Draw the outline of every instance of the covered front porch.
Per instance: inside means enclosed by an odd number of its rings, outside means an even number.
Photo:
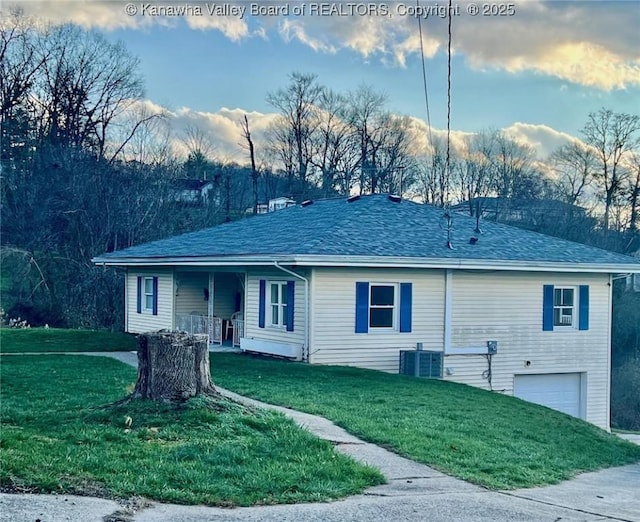
[[[181,270],[174,273],[174,307],[175,315],[174,319],[175,329],[194,335],[208,336],[210,348],[217,346],[238,347],[245,330],[244,318],[245,286],[245,272],[213,272],[190,270]]]

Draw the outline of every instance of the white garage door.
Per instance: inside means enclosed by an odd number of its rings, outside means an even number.
[[[576,417],[581,417],[581,373],[568,373],[561,374],[516,375],[514,381],[514,395],[519,398],[563,412]]]

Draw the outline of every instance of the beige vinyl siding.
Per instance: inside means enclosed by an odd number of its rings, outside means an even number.
[[[126,331],[132,333],[141,333],[166,329],[173,329],[174,291],[173,268],[143,268],[129,269],[127,273],[127,320]],[[146,277],[158,277],[158,315],[153,315],[149,312],[137,313],[137,276]]]
[[[252,271],[248,275],[245,312],[245,337],[270,341],[303,345],[305,337],[305,316],[304,312],[305,298],[305,286],[304,281],[300,280],[277,269],[269,270]],[[285,328],[269,326],[269,302],[266,303],[266,313],[265,328],[259,328],[258,323],[259,293],[259,283],[261,279],[268,281],[295,281],[294,326],[294,332],[287,332]],[[295,271],[304,277],[308,277],[309,271]]]
[[[579,373],[586,374],[586,420],[606,429],[609,424],[609,279],[607,274],[576,274],[495,272],[489,273],[453,272],[452,330],[452,348],[482,347],[489,340],[498,340],[498,352],[492,359],[493,389],[508,394],[513,394],[514,374]],[[567,329],[542,330],[543,284],[576,287],[589,284],[589,330]],[[487,368],[487,358],[482,355],[446,355],[444,366],[454,373],[445,379],[488,389],[488,381],[481,375]]]
[[[313,323],[310,362],[318,364],[332,364],[349,365],[398,373],[400,349],[415,349],[417,342],[422,342],[425,350],[442,350],[443,343],[444,293],[444,275],[443,270],[323,268],[318,268],[313,271],[312,285],[313,307]],[[401,333],[397,331],[377,331],[370,329],[368,333],[355,333],[356,281],[375,283],[412,283],[412,331]],[[396,292],[396,306],[399,306],[399,294]]]
[[[204,289],[208,289],[209,285],[209,274],[204,272],[176,272],[175,278],[176,280],[176,289],[175,308],[176,314],[189,314],[196,312],[203,315],[207,315],[208,303],[204,298]]]

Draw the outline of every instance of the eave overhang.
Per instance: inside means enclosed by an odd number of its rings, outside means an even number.
[[[241,255],[237,256],[173,257],[94,257],[91,262],[101,266],[142,267],[166,266],[185,267],[273,266],[276,262],[283,265],[305,267],[346,267],[369,268],[402,268],[515,271],[540,272],[595,273],[640,273],[640,263],[572,263],[556,261],[491,260],[483,259],[427,258],[382,256],[351,256],[289,255]]]

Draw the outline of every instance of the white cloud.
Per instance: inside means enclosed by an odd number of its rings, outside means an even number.
[[[287,42],[295,39],[308,46],[314,50],[334,54],[337,50],[334,46],[328,43],[325,38],[312,36],[305,30],[304,25],[300,20],[291,20],[285,19],[280,25],[279,31],[282,38]]]
[[[510,16],[470,16],[465,13],[465,3],[460,3],[460,15],[452,17],[453,45],[456,53],[465,57],[470,66],[479,70],[496,69],[515,74],[527,71],[553,76],[566,81],[606,91],[640,85],[640,49],[638,45],[637,29],[640,25],[640,10],[635,2],[551,2],[540,0],[521,0],[515,2],[514,14]],[[339,3],[347,15],[311,16],[307,10],[307,16],[250,16],[248,11],[242,16],[211,16],[208,11],[208,3],[193,3],[200,8],[203,14],[178,17],[149,15],[142,12],[144,4],[171,5],[163,2],[113,2],[106,0],[79,1],[57,0],[34,0],[18,4],[28,14],[42,16],[55,23],[71,21],[86,27],[113,29],[125,27],[142,28],[151,24],[175,25],[182,20],[194,29],[219,31],[234,42],[254,35],[265,39],[274,33],[287,42],[296,40],[318,52],[335,53],[342,49],[352,50],[369,59],[376,58],[389,65],[406,66],[408,56],[420,50],[417,19],[404,13],[400,7],[414,4],[394,2],[388,3],[388,13],[379,11],[376,17],[349,13],[349,5],[365,6],[369,4]],[[432,57],[447,44],[447,20],[435,15],[422,20],[423,43],[426,57]],[[246,2],[230,1],[220,5],[232,7],[247,6]],[[127,15],[130,4],[138,11],[134,16]]]
[[[607,91],[640,85],[640,49],[637,44],[637,29],[640,25],[640,11],[634,2],[545,2],[538,0],[516,1],[514,16],[468,16],[463,12],[465,4],[461,4],[461,15],[453,17],[453,49],[456,54],[464,56],[470,66],[478,70],[497,69],[515,74],[528,71],[557,77],[566,81]],[[356,51],[366,58],[377,57],[387,64],[405,67],[408,55],[420,53],[420,41],[416,17],[398,15],[398,3],[390,4],[391,16],[309,17],[296,19],[295,23],[296,39],[318,51],[332,52],[344,48]],[[430,58],[447,47],[447,20],[435,16],[422,21],[423,46],[426,58]]]
[[[134,1],[129,2],[104,0],[33,0],[18,2],[7,1],[7,11],[15,6],[27,15],[42,18],[53,24],[72,22],[85,28],[95,28],[109,30],[124,28],[144,28],[154,24],[166,26],[174,26],[184,20],[193,29],[210,29],[219,31],[233,42],[251,36],[246,19],[236,15],[220,16],[209,13],[208,8],[216,3],[156,1]],[[183,10],[183,15],[178,11],[161,10],[170,6]],[[242,4],[242,2],[225,2],[218,5],[227,6]]]
[[[411,128],[414,138],[414,148],[413,152],[418,156],[424,155],[431,152],[435,146],[446,146],[447,132],[445,129],[441,129],[431,128],[430,133],[428,123],[419,118],[411,117]],[[450,148],[454,153],[463,151],[466,146],[466,139],[474,134],[464,131],[452,130],[450,133]]]
[[[249,162],[248,150],[241,132],[240,123],[246,114],[248,119],[253,140],[259,155],[263,154],[266,132],[278,117],[277,113],[263,113],[236,108],[221,108],[215,112],[195,111],[185,106],[175,111],[169,111],[150,101],[138,102],[151,113],[164,113],[167,122],[171,129],[171,142],[174,153],[183,158],[188,152],[185,142],[188,129],[198,129],[209,141],[213,150],[213,155],[217,160],[245,164]],[[560,146],[579,140],[574,136],[558,131],[545,125],[516,122],[501,130],[511,139],[531,147],[539,160],[545,159]],[[440,144],[446,143],[447,130],[432,128],[430,134],[427,123],[420,118],[410,117],[411,127],[414,138],[414,153],[419,156],[428,153],[432,148],[431,140]],[[465,150],[467,138],[475,134],[458,130],[451,130],[451,149],[454,153]]]
[[[238,41],[249,36],[250,32],[247,22],[239,17],[227,16],[209,16],[208,13],[203,16],[191,16],[186,18],[188,25],[193,28],[203,30],[211,29],[219,31],[232,41]],[[202,4],[205,14],[206,12],[206,5]]]
[[[175,111],[169,111],[149,100],[138,102],[136,109],[143,107],[150,113],[164,114],[164,120],[171,130],[170,135],[170,144],[173,151],[179,158],[184,159],[189,151],[185,142],[190,131],[195,130],[201,134],[211,147],[212,151],[212,159],[224,162],[233,162],[244,164],[249,162],[249,156],[241,132],[240,123],[246,114],[248,119],[252,138],[258,147],[264,143],[264,136],[269,126],[276,118],[277,114],[265,114],[253,111],[246,111],[238,108],[234,109],[222,108],[215,112],[209,112],[195,111],[187,107],[183,107]]]
[[[566,133],[558,131],[546,125],[517,122],[503,129],[505,135],[517,142],[531,147],[535,151],[537,159],[544,159],[557,149],[562,146],[579,140],[576,137]]]
[[[513,73],[528,71],[554,76],[573,83],[597,88],[606,91],[640,85],[640,50],[637,44],[637,28],[640,24],[640,12],[634,2],[552,2],[528,1],[516,3],[516,14],[512,17],[493,17],[481,20],[474,26],[466,19],[461,19],[456,45],[466,56],[471,66],[477,69],[495,68]]]

